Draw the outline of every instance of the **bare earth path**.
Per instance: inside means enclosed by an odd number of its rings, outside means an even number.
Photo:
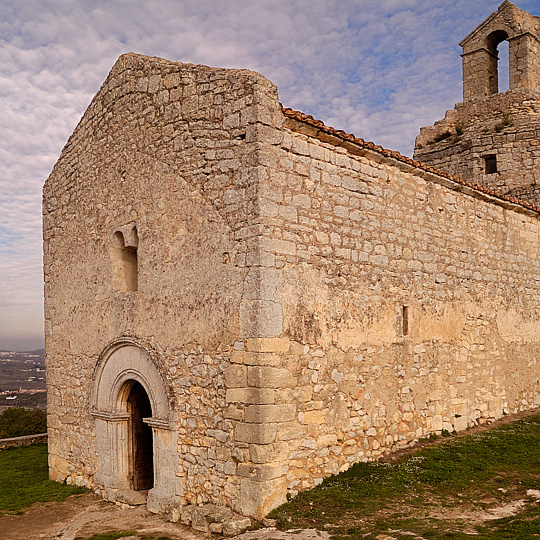
[[[25,510],[23,515],[8,515],[0,518],[0,540],[73,540],[78,537],[86,539],[97,533],[112,531],[133,531],[139,534],[152,535],[156,537],[165,536],[179,540],[207,540],[219,538],[219,536],[196,531],[189,527],[167,521],[167,516],[158,516],[147,511],[143,506],[126,508],[121,508],[112,503],[105,501],[93,494],[69,497],[64,503],[37,503]],[[230,540],[327,540],[329,534],[309,529],[287,533],[268,528],[243,534]],[[125,538],[135,540],[137,536]]]
[[[165,516],[157,516],[148,512],[143,506],[123,509],[92,494],[71,497],[62,503],[37,503],[25,510],[23,515],[11,515],[0,518],[0,540],[72,540],[76,537],[87,538],[94,534],[112,530],[127,531],[135,531],[142,534],[151,534],[157,536],[168,536],[175,539],[190,540],[199,540],[211,538],[211,535],[200,533],[182,525],[167,522]]]

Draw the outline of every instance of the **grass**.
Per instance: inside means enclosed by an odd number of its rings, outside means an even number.
[[[312,527],[329,530],[335,539],[375,538],[382,533],[397,538],[414,538],[413,533],[424,539],[488,540],[509,539],[515,540],[540,538],[540,503],[526,494],[528,489],[540,490],[540,414],[477,434],[440,439],[399,459],[388,459],[384,462],[356,464],[346,472],[326,479],[320,486],[299,494],[295,499],[273,511],[269,517],[276,518],[281,529]],[[500,507],[519,500],[525,500],[517,515],[498,519],[485,520],[486,512],[491,508]]]
[[[41,444],[20,448],[14,448],[0,451],[0,516],[6,513],[22,513],[22,509],[28,507],[37,502],[56,501],[61,502],[71,495],[86,492],[84,488],[57,483],[48,479],[47,452],[47,445]]]
[[[495,132],[499,133],[500,132],[507,127],[512,125],[512,121],[510,119],[508,115],[504,115],[503,120],[497,124],[496,124],[494,128]]]

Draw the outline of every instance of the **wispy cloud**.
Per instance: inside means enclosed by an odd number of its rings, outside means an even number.
[[[41,333],[41,275],[40,220],[41,188],[62,147],[119,54],[130,51],[177,60],[226,67],[240,67],[259,71],[279,86],[280,99],[287,106],[307,112],[333,126],[410,155],[419,126],[431,124],[461,99],[461,68],[458,41],[498,6],[499,1],[487,0],[446,2],[436,0],[231,0],[222,3],[211,0],[24,0],[0,0],[0,182],[0,344],[16,332]],[[520,7],[531,12],[538,8],[536,0],[523,0]]]

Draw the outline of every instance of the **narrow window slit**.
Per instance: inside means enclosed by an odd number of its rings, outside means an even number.
[[[138,291],[138,259],[137,255],[138,243],[138,236],[136,226],[127,234],[127,241],[122,231],[116,231],[113,236],[112,243],[112,252],[113,276],[115,289],[122,292]]]
[[[402,309],[402,332],[403,336],[408,336],[409,332],[409,310],[408,306],[403,306]]]

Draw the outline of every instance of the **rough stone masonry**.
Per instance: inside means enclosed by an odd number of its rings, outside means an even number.
[[[533,201],[519,200],[473,183],[478,177],[459,167],[475,156],[446,148],[443,167],[463,172],[464,180],[334,129],[279,104],[276,86],[257,73],[173,62],[128,53],[120,57],[69,140],[44,187],[44,254],[50,477],[94,488],[111,500],[146,504],[151,511],[188,515],[184,510],[210,503],[259,519],[290,496],[359,461],[371,460],[429,434],[457,430],[540,405],[540,214]],[[535,113],[529,111],[527,135],[502,130],[505,140],[491,134],[478,143],[492,155],[501,152],[508,171],[514,158],[525,184],[534,180]],[[527,88],[487,96],[471,93],[464,107],[483,109],[538,91],[537,19],[527,19],[528,58],[535,57]],[[509,18],[524,13],[505,1],[486,27],[492,33]],[[516,121],[511,130],[526,129]]]

